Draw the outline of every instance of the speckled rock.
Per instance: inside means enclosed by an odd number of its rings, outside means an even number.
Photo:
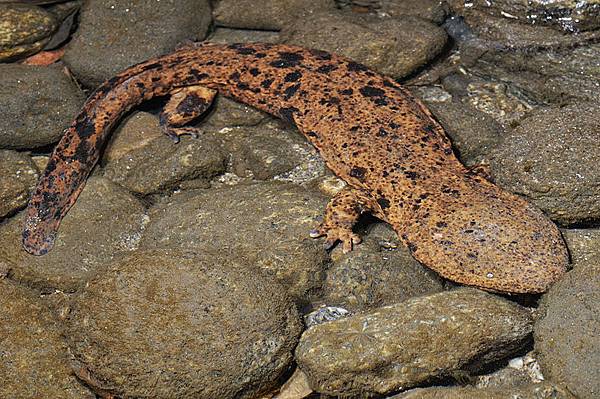
[[[528,310],[506,300],[477,290],[463,288],[421,297],[335,321],[318,325],[305,331],[296,350],[296,358],[301,370],[307,374],[311,386],[315,391],[329,394],[364,395],[370,393],[385,394],[396,390],[408,388],[438,377],[442,377],[465,367],[474,368],[473,362],[481,363],[501,358],[522,346],[531,333],[532,319]]]
[[[284,35],[286,43],[325,50],[346,56],[379,72],[398,79],[414,72],[440,53],[444,47],[447,37],[443,29],[423,19],[407,16],[383,19],[369,15],[364,16],[347,14],[321,13],[297,20],[284,30]],[[353,40],[359,36],[361,40]],[[319,26],[318,31],[313,28]]]
[[[451,97],[441,101],[428,96],[426,89],[421,88],[414,93],[422,99],[438,121],[442,124],[446,132],[451,139],[454,148],[463,164],[472,165],[483,162],[487,155],[502,139],[504,132],[503,127],[489,115],[479,111],[468,104]]]
[[[592,259],[596,257],[600,258],[600,229],[596,228],[591,228],[589,229],[564,229],[561,231],[567,245],[572,262],[576,265],[580,263],[588,262]]]
[[[164,134],[160,130],[157,116],[142,111],[134,114],[116,130],[104,156],[105,163],[104,176],[110,180],[123,186],[136,193],[144,195],[176,189],[186,180],[199,179],[207,180],[224,171],[226,162],[226,154],[221,150],[219,141],[209,136],[205,136],[195,139],[190,136],[182,137],[180,142],[176,144]]]
[[[10,64],[0,65],[0,102],[3,106],[0,121],[0,148],[17,149],[34,148],[48,145],[58,140],[78,112],[84,100],[84,96],[70,78],[57,67],[45,67]]]
[[[600,170],[597,166],[600,162],[600,152],[597,145],[600,140],[600,121],[595,116],[600,109],[596,104],[574,104],[566,107],[545,109],[534,114],[507,135],[502,144],[495,149],[490,156],[492,170],[498,184],[511,191],[524,195],[556,221],[564,225],[600,220]]]
[[[67,341],[76,360],[75,373],[100,393],[110,393],[122,397],[181,398],[250,398],[274,386],[281,375],[289,369],[292,359],[292,352],[301,331],[301,324],[294,305],[276,282],[254,269],[242,266],[208,253],[151,251],[136,253],[114,262],[101,274],[89,282],[85,290],[75,298],[67,320]]]
[[[236,186],[226,186],[203,191],[182,192],[159,203],[150,210],[149,215],[151,220],[140,243],[140,248],[186,248],[200,251],[213,248],[229,254],[236,261],[245,265],[257,265],[273,274],[288,290],[297,301],[302,302],[313,291],[319,288],[324,277],[324,266],[328,259],[320,241],[309,238],[308,233],[315,226],[317,218],[322,215],[327,200],[317,192],[307,190],[292,184],[271,182],[256,184],[240,184]]]
[[[310,15],[316,12],[328,10],[335,10],[335,2],[327,0],[314,0],[310,2],[303,0],[264,0],[258,3],[253,0],[221,0],[216,6],[213,12],[214,20],[217,25],[233,28],[268,30],[280,30],[288,26],[302,16]]]
[[[57,22],[52,15],[43,9],[34,5],[9,3],[11,4],[0,4],[0,62],[4,62],[27,56],[35,53],[41,50],[50,39],[50,37],[57,27]]]
[[[315,149],[298,133],[289,129],[282,129],[277,122],[263,124],[253,127],[236,127],[220,129],[216,135],[224,141],[226,151],[230,153],[231,168],[234,173],[241,177],[252,177],[259,180],[265,180],[276,177],[282,180],[293,180],[304,172],[304,177],[315,178],[325,173],[325,166]]]
[[[343,254],[340,248],[336,248],[332,254],[333,264],[328,269],[324,287],[325,295],[323,302],[335,306],[341,306],[350,311],[362,311],[396,303],[422,295],[432,294],[443,290],[443,284],[439,277],[432,271],[422,266],[411,256],[409,252],[398,240],[396,233],[386,224],[379,223],[372,226],[369,232],[363,235],[363,242],[355,247],[351,253]]]
[[[79,383],[71,373],[67,347],[60,334],[60,330],[50,312],[38,297],[28,290],[4,279],[0,279],[0,338],[2,342],[2,350],[0,350],[0,378],[4,381],[0,385],[0,398],[53,398],[76,399],[94,399],[95,395]]]
[[[478,399],[482,398],[491,399],[576,399],[568,391],[550,382],[544,382],[537,384],[533,384],[512,388],[486,388],[464,387],[442,387],[420,388],[412,390],[391,397],[388,399]]]
[[[12,213],[25,206],[28,199],[29,193],[33,188],[38,178],[38,171],[30,157],[28,155],[20,153],[14,151],[0,150],[0,218]]]
[[[446,3],[435,0],[379,0],[373,2],[378,13],[393,17],[406,16],[406,15],[419,17],[425,19],[430,20],[438,25],[443,22],[449,10]],[[356,2],[360,4],[360,0]]]
[[[138,200],[122,188],[103,178],[91,178],[76,203],[63,220],[53,251],[43,256],[34,256],[27,253],[21,246],[23,215],[19,214],[0,227],[0,270],[7,270],[11,278],[40,289],[51,291],[58,289],[64,291],[73,291],[77,289],[104,264],[112,259],[118,251],[130,250],[136,246],[145,219],[144,208]]]
[[[544,376],[552,381],[562,384],[577,397],[583,399],[599,398],[600,394],[600,370],[598,361],[600,354],[600,292],[600,257],[596,257],[587,262],[579,264],[548,291],[544,297],[540,309],[540,317],[537,321],[534,328],[535,348]]]
[[[468,15],[474,12],[481,13],[492,16],[501,17],[513,23],[550,26],[560,31],[570,32],[586,30],[592,30],[600,26],[599,9],[600,2],[596,0],[575,1],[569,0],[520,2],[511,0],[481,1],[474,1],[467,3],[462,0],[450,0],[449,2],[455,12]]]
[[[235,29],[220,27],[216,27],[207,40],[208,41],[218,43],[247,43],[252,42],[275,43],[279,42],[279,32],[259,30]]]
[[[86,2],[81,10],[79,27],[68,47],[63,59],[86,87],[95,87],[124,68],[152,57],[172,51],[179,44],[187,39],[200,40],[206,35],[211,19],[209,0],[196,1],[192,0],[166,0],[147,2],[128,0],[113,0],[106,2]]]

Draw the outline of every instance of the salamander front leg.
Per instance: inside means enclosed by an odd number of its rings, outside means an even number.
[[[324,245],[325,249],[329,249],[333,247],[338,240],[342,243],[342,248],[344,253],[348,253],[353,249],[353,245],[359,244],[362,238],[351,230],[359,218],[361,214],[368,212],[377,210],[377,205],[369,195],[357,189],[347,186],[331,199],[326,208],[323,222],[315,229],[309,233],[312,238],[327,236]]]
[[[171,92],[171,97],[159,115],[160,125],[163,132],[175,142],[179,142],[181,135],[190,134],[196,139],[201,131],[193,127],[181,127],[206,112],[212,103],[217,92],[203,86],[186,86],[188,87],[179,88]]]

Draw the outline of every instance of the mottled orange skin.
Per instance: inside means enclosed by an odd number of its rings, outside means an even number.
[[[369,211],[390,224],[416,259],[450,280],[487,289],[517,293],[545,291],[566,269],[567,253],[558,229],[536,209],[520,198],[504,191],[477,175],[470,173],[457,159],[443,130],[426,108],[405,89],[390,78],[380,75],[357,63],[329,53],[287,45],[255,44],[218,45],[206,43],[147,61],[132,67],[106,82],[93,93],[56,148],[29,204],[23,240],[24,247],[32,254],[44,254],[52,247],[56,231],[62,218],[75,201],[99,155],[109,131],[128,109],[154,96],[166,95],[183,87],[200,85],[282,118],[295,125],[319,151],[329,168],[350,185],[332,201],[326,212],[324,221],[312,236],[327,235],[328,245],[339,239],[347,251],[360,239],[350,231],[360,213]],[[198,105],[203,107],[206,100],[197,96]],[[176,104],[185,103],[182,94]]]

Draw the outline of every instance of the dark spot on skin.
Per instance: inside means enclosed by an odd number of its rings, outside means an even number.
[[[381,208],[384,209],[389,208],[390,204],[390,201],[383,197],[382,197],[377,200],[377,201]]]
[[[389,124],[390,128],[395,129],[399,128],[401,126],[393,122],[392,122]]]
[[[316,69],[317,72],[326,74],[338,68],[336,67],[338,66],[331,64],[327,64],[329,65],[323,65]]]
[[[353,132],[358,131],[360,127],[358,126],[354,126],[349,129],[349,130]]]
[[[258,76],[260,74],[260,70],[256,68],[253,68],[249,70],[249,73],[253,76]]]
[[[278,52],[280,59],[272,61],[269,65],[278,68],[285,68],[294,67],[298,65],[303,60],[303,56],[301,54],[292,52]]]
[[[248,47],[247,47],[243,44],[237,43],[229,46],[229,48],[236,50],[237,54],[247,55],[256,53],[256,50],[252,48]]]
[[[340,104],[340,99],[336,97],[332,97],[328,98],[323,98],[318,102],[322,105],[335,105]]]
[[[238,84],[237,82],[237,88],[241,90],[247,90],[249,89],[249,85],[248,84],[243,82],[239,82]]]
[[[76,133],[78,137],[82,140],[86,140],[87,139],[96,133],[95,127],[93,121],[89,119],[89,116],[84,115],[80,115],[76,123],[77,124]]]
[[[301,84],[297,84],[292,86],[287,87],[284,91],[284,99],[287,100],[291,98],[296,92],[299,89],[300,85]]]
[[[362,64],[352,61],[350,61],[347,66],[347,68],[348,70],[353,72],[364,71],[369,71],[369,68]]]
[[[404,173],[406,177],[412,180],[415,180],[417,176],[417,173],[413,171],[406,171]]]
[[[353,89],[349,88],[349,89],[340,90],[339,93],[343,95],[352,95],[353,93]]]
[[[262,81],[260,85],[262,86],[260,87],[266,88],[264,89],[271,87],[269,86],[273,83],[273,79],[266,79]]]
[[[279,113],[282,119],[296,128],[296,124],[294,118],[294,113],[298,113],[299,109],[295,107],[284,107],[286,108],[280,108]]]
[[[358,167],[353,167],[350,171],[349,175],[352,177],[354,177],[360,180],[364,179],[365,177],[366,170],[364,168]]]
[[[194,94],[189,94],[177,105],[176,110],[177,113],[186,116],[190,116],[194,114],[196,110],[204,108],[206,105],[206,101],[205,99]]]
[[[417,251],[417,245],[411,242],[408,242],[407,245],[408,248],[411,253],[413,253]]]
[[[447,240],[443,240],[439,242],[444,246],[453,246],[455,242]]]
[[[435,134],[435,130],[434,126],[430,125],[426,125],[423,129],[424,130],[428,133],[431,134]]]
[[[385,93],[383,90],[372,86],[365,86],[359,89],[359,90],[362,95],[366,97],[380,97],[384,95]]]
[[[380,128],[377,134],[380,137],[384,137],[388,135],[388,133],[384,128]]]
[[[330,60],[332,55],[322,50],[312,49],[311,48],[310,52],[316,59],[321,60]]]
[[[298,71],[288,73],[284,78],[284,81],[287,82],[294,82],[301,78],[302,77],[302,73]]]
[[[438,228],[442,228],[447,227],[447,223],[445,222],[437,222],[436,225]]]
[[[478,258],[477,254],[469,252],[468,254],[467,252],[467,257],[471,258],[472,259],[476,259]]]
[[[314,131],[308,131],[306,134],[307,136],[317,138],[319,137],[317,133]]]
[[[154,76],[152,77],[151,78],[151,82],[154,83],[161,81],[162,78],[158,76]]]
[[[72,157],[72,159],[76,160],[84,164],[89,161],[90,155],[90,149],[87,140],[82,140],[77,146],[75,150],[75,152]]]
[[[387,79],[383,81],[383,85],[387,87],[393,88],[397,88],[397,84],[394,84],[396,83]]]
[[[240,75],[240,73],[236,71],[237,72],[235,72],[231,74],[230,74],[229,78],[234,81],[239,81]]]
[[[383,106],[388,105],[388,101],[383,97],[379,97],[381,98],[376,98],[374,102],[375,102],[375,104],[379,106]]]
[[[145,84],[141,82],[136,82],[136,84],[135,84],[138,89],[143,89],[145,86]]]
[[[445,148],[444,150],[444,154],[449,155],[453,153],[452,149],[450,148]]]

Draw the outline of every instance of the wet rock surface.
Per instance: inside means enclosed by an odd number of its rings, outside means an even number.
[[[205,253],[161,251],[136,253],[116,261],[86,285],[86,289],[74,299],[67,321],[67,339],[71,350],[76,359],[75,372],[99,393],[110,393],[125,397],[182,398],[247,398],[269,389],[291,365],[293,349],[302,329],[295,307],[278,284],[252,268],[237,267],[231,260],[224,261],[217,256]]]
[[[325,167],[317,152],[300,134],[289,129],[283,129],[276,123],[265,123],[258,126],[223,128],[214,134],[218,138],[222,139],[224,148],[230,155],[231,171],[241,177],[253,177],[259,180],[265,180],[277,177],[281,180],[291,180],[297,178],[315,178],[324,173]]]
[[[43,257],[30,255],[21,247],[21,236],[24,217],[21,212],[0,227],[0,270],[6,270],[11,278],[27,285],[48,291],[58,289],[64,291],[73,291],[79,288],[104,264],[112,259],[118,251],[127,251],[136,247],[145,221],[145,210],[141,203],[131,194],[108,180],[100,178],[90,178],[79,199],[62,222],[53,250]]]
[[[258,30],[280,30],[288,26],[302,16],[306,16],[320,11],[335,10],[335,5],[333,1],[323,0],[319,0],[308,2],[301,0],[266,0],[261,2],[259,7],[256,2],[249,0],[223,0],[218,3],[213,12],[214,20],[217,25],[233,28],[251,29]]]
[[[48,43],[50,37],[57,27],[57,22],[52,15],[43,9],[34,5],[10,3],[6,4],[0,3],[0,62],[5,62],[24,57],[39,51]]]
[[[600,287],[600,257],[595,257],[586,262],[580,263],[560,281],[544,296],[540,310],[540,316],[534,327],[535,347],[543,374],[555,382],[562,384],[578,398],[597,398],[600,394],[600,370],[597,365],[600,354],[600,297],[598,287]]]
[[[292,184],[270,182],[257,184],[242,184],[211,189],[185,192],[165,200],[151,208],[149,212],[150,221],[140,243],[140,248],[158,248],[215,249],[228,254],[242,264],[255,265],[273,274],[299,302],[306,301],[306,296],[320,287],[324,276],[324,266],[327,261],[327,255],[320,242],[309,237],[308,232],[313,228],[327,200],[317,193]]]
[[[407,16],[381,19],[371,15],[362,16],[350,14],[319,13],[296,21],[293,25],[285,29],[283,34],[285,42],[310,48],[317,48],[343,55],[378,71],[396,78],[404,77],[412,73],[439,54],[444,47],[447,37],[443,29],[429,22],[419,18]],[[362,37],[365,41],[350,41],[348,37]],[[313,26],[320,26],[320,30],[314,31]]]
[[[0,64],[0,101],[3,105],[3,114],[0,120],[0,148],[11,149],[28,149],[40,147],[56,142],[77,114],[84,99],[83,94],[71,80],[59,67],[43,67],[12,64]]]
[[[95,395],[80,384],[70,370],[68,350],[66,344],[60,334],[60,328],[47,307],[33,292],[4,279],[0,279],[0,336],[2,340],[2,349],[0,353],[0,377],[4,381],[0,386],[0,398],[37,398],[94,399]]]
[[[597,257],[600,258],[600,229],[594,228],[587,229],[563,229],[562,234],[567,244],[572,262],[576,265],[580,263],[587,262]]]
[[[342,254],[339,248],[332,253],[333,263],[328,269],[324,287],[325,294],[323,302],[335,306],[341,306],[346,309],[354,312],[367,310],[404,301],[411,298],[435,293],[443,290],[442,280],[433,272],[421,265],[411,256],[409,252],[399,241],[396,234],[389,226],[382,224],[376,224],[363,237],[363,242],[348,254]]]
[[[0,150],[0,219],[12,213],[25,206],[29,197],[29,194],[35,185],[39,176],[35,165],[29,156],[14,151]]]
[[[81,10],[79,27],[64,56],[64,60],[85,87],[94,88],[107,79],[129,66],[155,56],[174,50],[177,45],[186,40],[204,39],[210,23],[210,8],[207,0],[196,1],[190,0],[183,1],[167,0],[148,2],[141,2],[129,0],[114,0],[110,2],[86,2]]]
[[[471,387],[443,387],[421,388],[416,389],[390,397],[389,399],[477,399],[481,398],[494,399],[506,399],[510,398],[529,399],[576,399],[568,391],[561,387],[548,382],[543,382],[538,384],[533,384],[512,388],[488,388],[482,389]]]
[[[472,362],[480,363],[500,359],[524,344],[531,333],[533,322],[528,310],[506,300],[472,289],[459,289],[417,298],[332,322],[321,324],[305,331],[296,350],[296,356],[300,369],[307,374],[311,387],[317,391],[329,394],[347,394],[354,395],[372,393],[384,394],[414,386],[466,367],[473,367]]]
[[[147,113],[136,113],[118,128],[104,156],[105,163],[104,176],[108,179],[119,184],[133,192],[144,195],[176,189],[189,180],[204,180],[206,185],[209,179],[225,171],[226,155],[220,148],[220,143],[210,136],[204,135],[196,139],[189,136],[182,137],[180,143],[176,143],[161,132],[158,122],[158,117]]]
[[[434,88],[417,88],[416,93],[428,107],[436,118],[440,122],[451,139],[454,148],[461,162],[467,165],[475,165],[484,161],[492,149],[496,147],[502,140],[504,133],[502,126],[489,115],[479,111],[467,103],[453,98],[449,93],[440,90],[441,94]]]
[[[600,139],[600,125],[595,115],[598,109],[598,105],[586,103],[578,103],[566,107],[544,109],[529,117],[507,135],[502,144],[489,156],[492,170],[498,184],[511,191],[524,195],[556,221],[565,225],[597,221],[600,217],[600,184],[600,170],[597,166],[600,162],[600,153],[597,149],[597,144]]]

